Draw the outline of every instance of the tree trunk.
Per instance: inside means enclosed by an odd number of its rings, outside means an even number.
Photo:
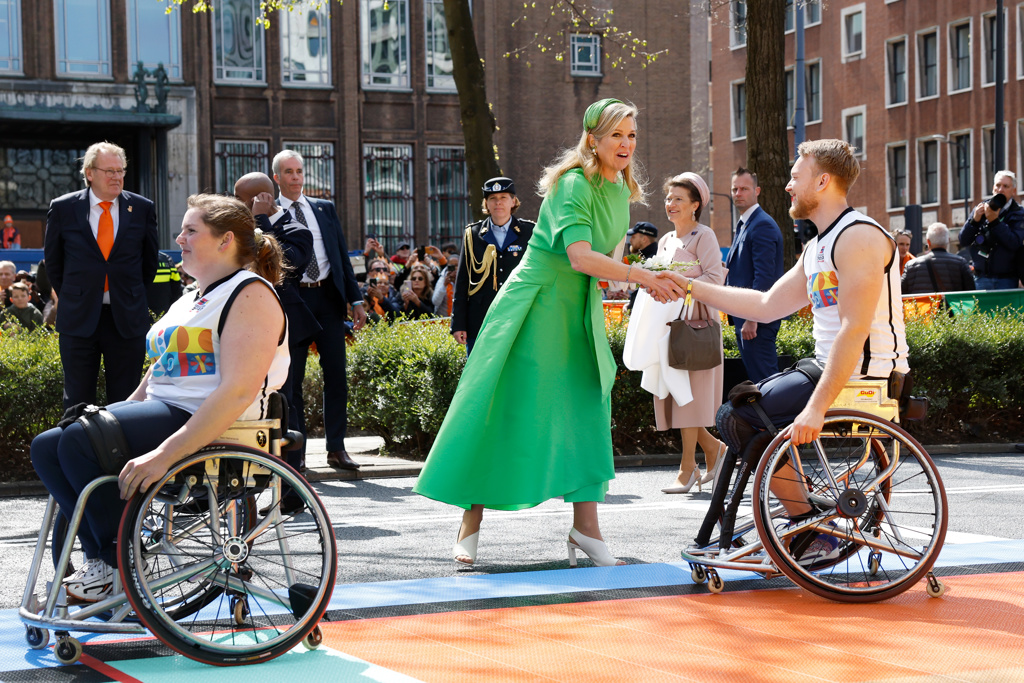
[[[789,181],[790,159],[787,130],[785,92],[785,0],[747,0],[747,57],[745,83],[747,97],[746,118],[747,166],[758,175],[761,191],[759,204],[778,224],[783,234],[785,269],[792,267],[796,259],[792,219],[788,213],[790,199],[784,188]]]
[[[502,175],[498,161],[493,138],[496,122],[490,107],[486,92],[484,64],[480,57],[475,38],[474,28],[468,0],[444,0],[444,6],[448,37],[453,63],[453,74],[459,97],[461,122],[463,128],[471,210],[478,219],[482,217],[482,188],[487,179]]]

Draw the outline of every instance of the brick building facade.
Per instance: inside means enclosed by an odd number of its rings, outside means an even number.
[[[889,227],[902,227],[905,204],[922,205],[924,226],[938,219],[955,230],[963,225],[965,200],[972,206],[991,191],[994,166],[995,0],[830,0],[822,5],[810,2],[805,9],[805,45],[806,139],[842,137],[861,150],[862,174],[850,194],[850,202]],[[728,192],[729,172],[745,162],[746,148],[742,119],[746,53],[742,24],[744,0],[733,0],[712,22],[712,105],[715,112],[729,112],[716,117],[713,124],[715,191]],[[1024,163],[1024,65],[1022,49],[1024,5],[1006,1],[1005,166],[1017,172]],[[786,31],[787,115],[791,125],[794,119],[793,70],[795,59],[795,31]],[[719,214],[714,223],[719,235],[729,235],[729,219]],[[787,17],[787,28],[796,25],[791,9]]]
[[[245,171],[270,171],[270,158],[283,147],[296,148],[305,155],[308,191],[337,201],[351,248],[360,247],[366,234],[375,234],[393,248],[399,241],[442,242],[458,234],[470,216],[457,92],[452,81],[442,0],[356,0],[272,15],[269,30],[255,24],[260,0],[211,0],[212,13],[164,12],[164,5],[149,0],[0,0],[0,212],[13,213],[29,247],[40,243],[49,199],[82,186],[75,160],[90,143],[108,138],[129,151],[128,189],[154,197],[161,210],[161,246],[172,248],[188,193],[226,190]],[[640,207],[633,219],[665,224],[660,199],[660,180],[671,173],[707,169],[707,18],[672,0],[603,0],[621,28],[668,52],[644,70],[634,61],[624,70],[610,69],[607,53],[621,48],[537,11],[520,21],[522,6],[490,0],[471,0],[478,44],[487,66],[487,89],[500,129],[495,137],[503,171],[517,180],[524,216],[535,216],[540,200],[532,193],[542,168],[562,146],[575,144],[583,110],[594,99],[610,96],[633,100],[642,110],[638,153],[654,182],[651,208]],[[533,34],[551,35],[564,60],[533,50],[515,58],[505,54],[537,41]],[[139,59],[149,72],[143,85],[133,79]],[[160,63],[167,72],[166,84],[158,84],[153,73]]]

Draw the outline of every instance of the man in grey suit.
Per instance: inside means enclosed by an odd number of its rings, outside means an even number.
[[[733,204],[741,215],[726,261],[728,272],[726,286],[738,287],[768,291],[783,274],[783,249],[782,234],[777,224],[757,203],[760,192],[756,174],[741,166],[732,176],[731,193]],[[730,317],[735,327],[736,339],[749,379],[756,383],[779,371],[775,340],[781,321],[762,323]]]
[[[104,363],[107,404],[125,400],[140,384],[145,353],[145,337],[151,325],[145,287],[154,280],[158,265],[158,240],[155,208],[152,200],[123,190],[127,163],[124,149],[114,144],[103,142],[90,145],[83,158],[82,173],[88,188],[52,200],[47,216],[44,249],[45,262],[51,285],[60,298],[56,321],[64,380],[64,409],[80,403],[95,403],[100,359]]]
[[[322,329],[308,338],[290,346],[291,364],[292,400],[298,421],[294,427],[306,434],[302,383],[310,343],[316,343],[324,381],[323,401],[328,465],[344,469],[357,469],[361,467],[345,451],[344,439],[347,431],[347,386],[346,361],[347,307],[351,304],[353,311],[353,329],[359,329],[365,324],[366,316],[358,285],[348,254],[347,242],[333,202],[307,197],[304,193],[304,164],[302,156],[293,150],[284,150],[275,156],[272,163],[275,180],[280,188],[279,205],[313,233],[313,253],[299,283],[299,293]]]

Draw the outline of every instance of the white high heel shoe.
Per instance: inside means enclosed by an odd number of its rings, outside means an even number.
[[[684,494],[689,492],[695,484],[700,492],[702,484],[705,480],[701,476],[700,468],[695,466],[690,477],[685,485],[679,485],[671,487],[663,488],[662,492],[670,494]]]
[[[455,543],[453,547],[453,557],[456,562],[460,564],[470,565],[474,564],[476,559],[479,535],[479,530]],[[468,561],[459,558],[461,557],[469,557]]]
[[[569,538],[567,542],[570,568],[577,567],[576,551],[580,550],[586,554],[595,566],[599,567],[625,565],[626,563],[612,556],[604,542],[584,535],[572,527],[569,533]]]
[[[709,482],[713,482],[713,489],[717,482],[718,477],[722,469],[725,454],[728,452],[728,446],[720,441],[720,444],[714,466],[706,471],[706,474],[701,478],[700,483],[704,484]]]

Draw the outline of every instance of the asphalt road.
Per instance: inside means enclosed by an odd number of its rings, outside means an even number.
[[[413,478],[321,482],[315,485],[326,505],[339,542],[339,584],[451,576],[456,570],[450,554],[459,524],[461,510],[412,494]],[[628,468],[619,470],[605,504],[600,507],[602,529],[613,554],[632,563],[679,562],[679,551],[696,534],[711,492],[667,496],[659,491],[674,479],[673,469],[663,468]],[[1010,454],[941,456],[935,457],[946,486],[950,512],[947,544],[1024,538],[1024,455]],[[550,501],[533,509],[515,512],[487,512],[483,525],[476,572],[493,573],[567,568],[565,539],[572,522],[571,506],[560,501]],[[0,608],[16,607],[20,601],[45,501],[44,497],[0,498],[0,567],[9,579],[0,584]]]

